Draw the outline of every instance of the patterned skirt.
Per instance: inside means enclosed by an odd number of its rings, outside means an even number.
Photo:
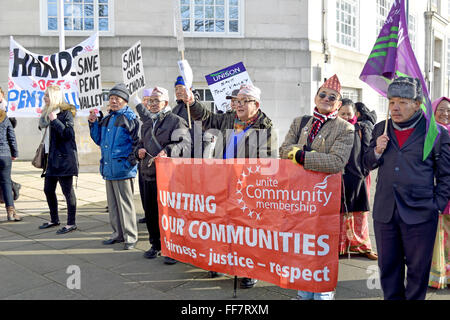
[[[349,253],[367,253],[372,252],[372,248],[370,239],[369,234],[369,227],[368,222],[369,212],[365,211],[366,212],[357,212],[341,213],[341,217],[339,254],[341,255]]]
[[[429,286],[438,289],[445,289],[450,283],[450,263],[449,259],[450,253],[450,242],[449,238],[450,228],[450,215],[444,215],[440,214],[439,217],[438,228],[433,253],[432,264],[430,272]]]

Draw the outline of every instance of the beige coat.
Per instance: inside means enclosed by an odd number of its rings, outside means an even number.
[[[307,170],[329,173],[338,173],[343,171],[349,159],[353,145],[354,139],[354,126],[340,118],[334,120],[330,120],[325,123],[312,143],[311,148],[316,152],[306,152],[304,167]],[[289,153],[293,147],[297,147],[302,150],[307,143],[307,139],[311,129],[314,117],[309,120],[304,128],[300,131],[301,117],[294,119],[294,120],[286,137],[284,142],[280,148],[280,155],[282,159],[287,159]]]

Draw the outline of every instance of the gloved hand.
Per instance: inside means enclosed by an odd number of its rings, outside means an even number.
[[[294,164],[298,164],[296,160],[296,156],[297,152],[301,150],[301,149],[297,147],[293,147],[291,151],[288,154],[288,159],[293,161]]]

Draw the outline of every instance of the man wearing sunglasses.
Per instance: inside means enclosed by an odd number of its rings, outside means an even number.
[[[202,121],[203,130],[214,129],[218,129],[222,133],[217,140],[214,157],[218,159],[249,158],[276,158],[277,156],[275,131],[274,133],[272,122],[260,109],[260,102],[261,90],[253,85],[243,85],[237,95],[237,100],[235,112],[230,112],[219,114],[214,114],[205,107],[194,97],[192,93],[184,96],[185,103],[190,105],[190,109],[191,117],[197,121]],[[256,279],[243,278],[239,286],[244,289],[251,288],[255,285]]]
[[[155,159],[158,157],[190,157],[191,137],[189,133],[186,121],[180,117],[172,113],[169,105],[169,97],[168,90],[160,87],[155,87],[151,92],[146,105],[140,104],[136,105],[136,110],[144,122],[141,130],[141,138],[135,150],[135,154],[138,159],[143,181],[144,203],[145,218],[148,231],[151,248],[143,256],[148,259],[154,259],[160,255],[161,245],[159,223],[159,216],[157,198],[157,188]],[[166,256],[163,263],[170,264],[175,264],[176,260]]]
[[[289,159],[308,170],[335,174],[343,171],[348,161],[352,150],[354,139],[354,126],[348,122],[338,117],[338,110],[342,104],[341,99],[341,86],[338,78],[335,74],[323,84],[317,93],[314,100],[316,107],[315,106],[313,117],[301,117],[294,119],[289,131],[280,149],[280,155],[282,159]],[[334,292],[316,293],[311,292],[299,291],[297,297],[300,300],[330,300],[334,299]]]

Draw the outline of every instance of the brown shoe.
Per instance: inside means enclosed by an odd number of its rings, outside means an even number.
[[[14,207],[12,206],[8,206],[7,208],[6,206],[7,216],[7,220],[10,221],[16,221],[14,222],[22,221],[22,219],[16,212]]]
[[[365,254],[365,255],[368,259],[373,260],[378,260],[378,257],[376,253],[372,252],[368,252],[366,253]]]

